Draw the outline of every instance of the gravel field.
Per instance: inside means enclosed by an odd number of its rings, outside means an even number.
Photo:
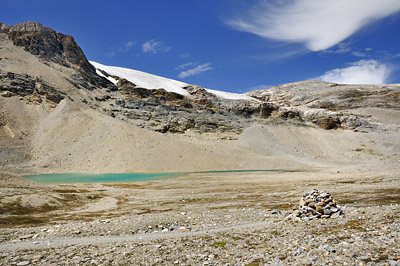
[[[83,193],[86,202],[47,212],[31,213],[30,217],[43,218],[37,225],[27,223],[23,225],[17,222],[2,225],[0,239],[0,264],[5,265],[400,265],[400,209],[399,176],[394,172],[343,173],[314,171],[293,173],[258,173],[200,174],[175,179],[147,182],[104,184],[69,184],[69,191],[85,189]],[[311,191],[314,187],[331,193],[333,198],[340,204],[344,214],[335,218],[306,220],[288,218],[304,193]],[[36,190],[62,194],[65,185],[37,185]],[[109,201],[112,196],[117,202],[116,207],[90,208],[103,199]],[[12,215],[9,220],[26,219],[26,215]],[[86,196],[100,192],[102,196],[91,200]],[[23,192],[23,186],[18,189]]]

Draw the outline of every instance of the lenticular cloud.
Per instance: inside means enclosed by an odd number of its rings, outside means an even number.
[[[343,84],[386,84],[391,71],[391,69],[386,65],[375,60],[360,60],[360,61],[352,63],[348,67],[335,69],[327,72],[323,75],[317,78],[319,80],[336,83]]]
[[[283,41],[304,43],[309,50],[318,51],[329,48],[342,41],[370,22],[380,19],[400,11],[400,0],[382,0],[376,1],[354,0],[336,0],[332,1],[312,0],[305,0],[285,1],[285,5],[280,1],[275,1],[275,4],[270,1],[260,1],[260,2],[258,6],[250,8],[240,17],[229,20],[227,23],[233,27],[239,30],[252,33],[265,38]]]

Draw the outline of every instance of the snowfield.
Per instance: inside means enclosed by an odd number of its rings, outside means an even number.
[[[106,78],[115,84],[118,82],[112,77],[105,77],[98,69],[102,70],[113,76],[117,76],[125,79],[131,82],[140,87],[148,89],[155,89],[164,88],[166,91],[175,93],[186,96],[190,96],[189,93],[182,87],[188,86],[189,84],[182,82],[166,78],[143,72],[131,69],[119,67],[102,65],[102,64],[93,61],[89,61],[96,69],[97,74]],[[256,100],[249,96],[242,94],[226,92],[208,89],[205,90],[221,98],[235,100]]]

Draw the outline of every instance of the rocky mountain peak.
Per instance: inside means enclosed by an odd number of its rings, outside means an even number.
[[[27,22],[25,22],[16,24],[9,28],[9,32],[51,32],[55,32],[51,28],[43,25],[37,22],[29,21]]]
[[[9,28],[10,28],[7,24],[1,23],[0,24],[0,32],[8,32]]]
[[[36,22],[28,21],[11,26],[8,30],[8,36],[14,45],[24,47],[24,49],[34,55],[38,56],[43,60],[56,63],[67,67],[71,67],[94,73],[96,71],[88,61],[80,47],[77,44],[72,36],[60,33],[48,27]]]
[[[82,50],[71,35],[65,35],[54,30],[37,22],[29,21],[13,25],[10,27],[5,24],[0,24],[1,32],[8,34],[8,39],[16,46],[23,47],[25,51],[39,57],[42,61],[47,62],[55,63],[65,67],[75,69],[77,73],[73,77],[72,84],[78,88],[84,88],[92,90],[98,88],[114,88],[115,86],[107,80],[97,75],[94,67],[90,64]]]

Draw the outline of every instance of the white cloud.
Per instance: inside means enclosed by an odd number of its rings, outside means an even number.
[[[343,84],[386,84],[391,71],[390,67],[386,65],[375,60],[360,60],[360,61],[352,63],[348,67],[335,69],[327,72],[323,75],[317,78],[316,79],[328,82]]]
[[[153,38],[152,40],[145,42],[142,46],[142,51],[145,53],[149,53],[156,54],[159,52],[167,52],[172,49],[170,48],[172,47],[167,47],[162,44],[162,42],[155,41]]]
[[[333,49],[327,50],[328,52],[336,54],[342,54],[347,53],[351,51],[351,42],[341,42],[343,43],[339,43],[335,48],[337,49]]]
[[[126,43],[125,46],[125,51],[129,51],[134,45],[136,42],[137,41],[130,41]]]
[[[197,65],[195,63],[191,62],[183,64],[182,64],[178,66],[178,69],[184,69]]]
[[[112,51],[106,54],[108,57],[114,57],[117,53],[117,51]]]
[[[117,49],[106,54],[108,57],[112,57],[119,53],[124,53],[129,51],[136,43],[136,41],[128,41],[128,42],[124,44],[125,45]]]
[[[154,54],[155,54],[159,51],[156,51],[163,45],[159,42],[154,41],[156,40],[152,40],[145,42],[142,46],[142,51],[145,53],[150,52]]]
[[[184,53],[179,56],[182,58],[189,58],[190,56],[190,54],[188,53]]]
[[[204,63],[206,64],[198,65],[196,67],[180,72],[179,76],[177,77],[183,79],[190,76],[198,75],[199,74],[213,69],[211,65],[211,63]]]
[[[352,55],[358,57],[366,57],[366,54],[362,52],[356,51],[352,52]]]
[[[304,43],[309,50],[314,51],[318,51],[327,49],[343,41],[364,26],[371,22],[385,17],[400,11],[400,0],[335,0],[310,0],[276,1],[258,0],[259,4],[255,6],[245,9],[245,13],[240,17],[228,20],[227,23],[236,29],[255,34],[264,38],[297,43]]]

